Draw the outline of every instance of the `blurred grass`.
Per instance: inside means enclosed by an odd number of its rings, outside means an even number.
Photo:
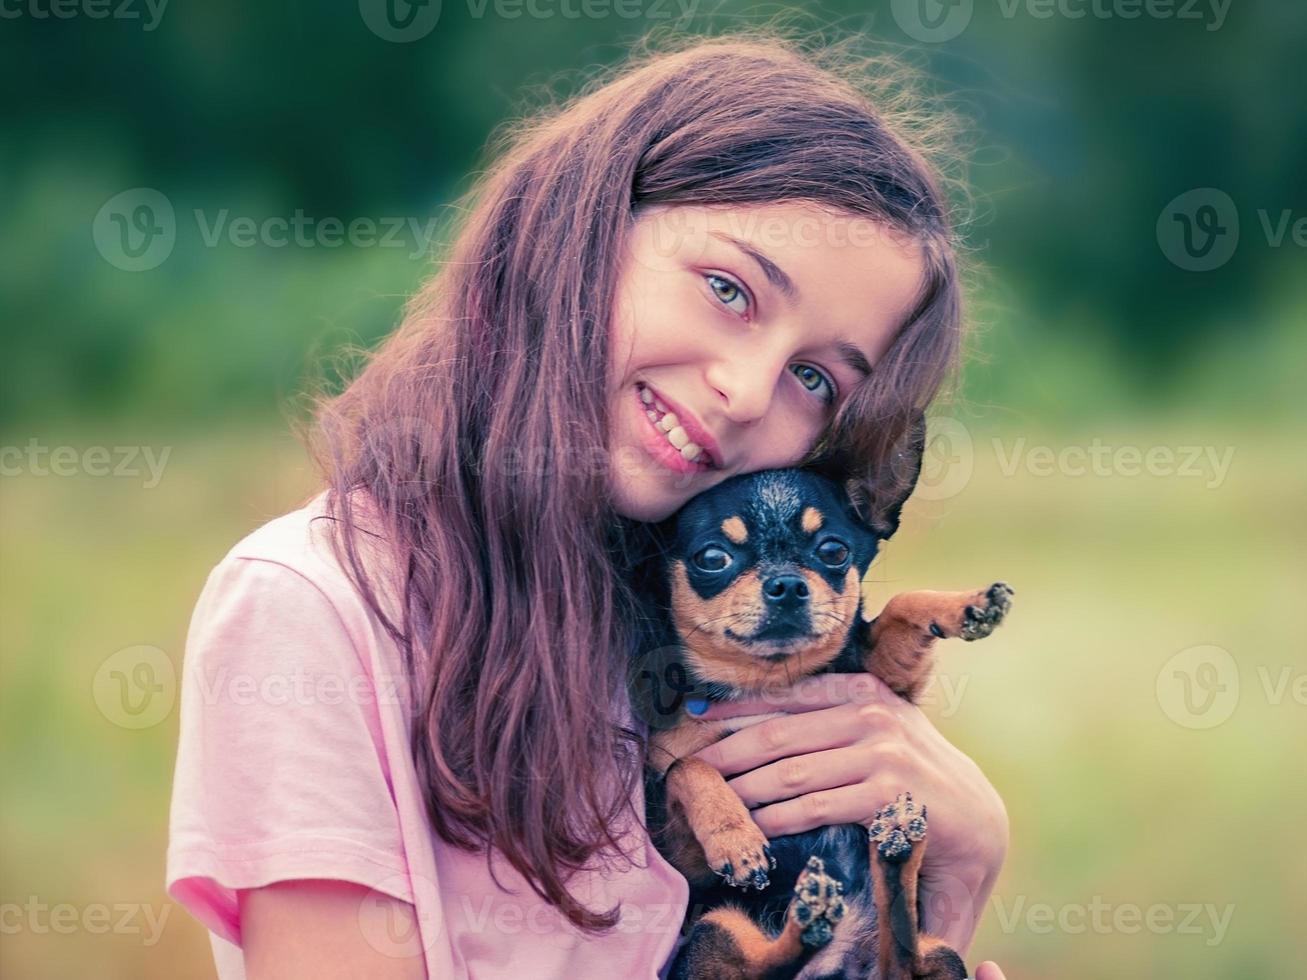
[[[941,667],[962,697],[955,711],[930,708],[946,735],[978,761],[1004,796],[1012,822],[1012,850],[988,909],[971,958],[995,958],[1013,978],[1177,975],[1195,978],[1298,976],[1297,923],[1303,913],[1307,861],[1300,847],[1301,749],[1307,705],[1267,700],[1256,670],[1307,672],[1307,657],[1292,620],[1306,584],[1302,559],[1307,462],[1297,430],[1162,417],[1112,428],[994,430],[969,421],[975,469],[962,491],[944,500],[913,500],[901,531],[867,579],[873,603],[907,588],[965,588],[1003,577],[1018,590],[1013,615],[996,636],[976,646],[951,644]],[[12,845],[0,853],[0,902],[164,903],[163,863],[177,714],[144,731],[119,729],[97,710],[90,692],[95,669],[113,652],[138,643],[158,646],[179,666],[191,608],[210,568],[247,530],[294,507],[314,488],[310,466],[289,435],[247,427],[202,434],[114,427],[111,439],[88,429],[62,437],[63,444],[173,446],[161,482],[147,491],[141,478],[7,476],[0,501],[0,673],[0,762],[6,775],[0,832]],[[175,906],[156,946],[144,947],[141,936],[19,932],[5,937],[5,976],[212,977],[207,934]],[[1036,476],[1023,466],[1006,476],[1001,466],[1022,437],[1026,445],[1235,446],[1230,473],[1219,487],[1179,477]],[[1236,713],[1218,728],[1195,732],[1170,721],[1155,699],[1157,672],[1175,652],[1198,643],[1224,646],[1239,663],[1242,692]],[[1097,897],[1110,907],[1164,905],[1176,910],[1171,932],[1105,933],[1042,932],[1029,907],[1087,905]],[[1204,914],[1199,935],[1176,933],[1186,902],[1235,908],[1219,946]]]

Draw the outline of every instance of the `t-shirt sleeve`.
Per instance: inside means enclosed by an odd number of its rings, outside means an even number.
[[[216,935],[240,945],[236,890],[292,879],[334,879],[355,882],[413,902],[371,670],[329,595],[300,571],[274,560],[228,555],[211,572],[192,615],[183,664],[178,750],[172,792],[166,878],[167,893]]]

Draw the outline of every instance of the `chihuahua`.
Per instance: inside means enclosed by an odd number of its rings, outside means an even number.
[[[700,721],[682,709],[687,699],[739,700],[772,694],[810,675],[870,671],[897,694],[915,703],[930,680],[937,638],[984,638],[1005,618],[1014,591],[1002,582],[967,592],[917,591],[895,595],[873,620],[863,616],[862,583],[881,542],[895,532],[905,493],[889,507],[887,520],[868,521],[848,492],[830,478],[805,470],[784,468],[734,476],[692,499],[662,525],[663,551],[641,585],[662,628],[648,635],[632,683],[632,697],[651,724],[645,781],[647,821],[652,842],[691,885],[690,909],[697,915],[673,962],[673,980],[785,980],[798,977],[861,980],[962,980],[968,973],[955,950],[919,930],[917,879],[926,846],[927,806],[906,791],[882,807],[868,825],[844,824],[767,840],[721,774],[694,754],[759,718]],[[918,454],[911,483],[921,472]]]

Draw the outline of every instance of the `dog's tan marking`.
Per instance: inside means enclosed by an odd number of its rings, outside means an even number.
[[[751,918],[737,906],[725,905],[706,912],[701,921],[718,926],[730,934],[744,961],[739,976],[751,978],[767,976],[770,972],[795,963],[806,953],[800,938],[801,929],[787,916],[784,929],[775,939],[768,938]]]
[[[748,536],[746,523],[738,516],[730,516],[723,521],[720,528],[723,534],[733,543],[737,545],[742,545],[746,543]]]
[[[806,534],[811,534],[818,530],[822,526],[824,519],[823,514],[814,507],[810,506],[803,511],[801,518],[801,528]]]

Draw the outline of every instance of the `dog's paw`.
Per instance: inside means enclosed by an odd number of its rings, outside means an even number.
[[[912,845],[924,839],[927,829],[926,806],[915,803],[909,791],[898,795],[894,802],[886,805],[877,812],[868,828],[869,839],[875,844],[880,855],[890,861],[902,862],[912,854]]]
[[[959,634],[967,642],[988,636],[1004,619],[1011,607],[1011,598],[1014,592],[1005,582],[996,582],[981,594],[977,603],[966,606]]]
[[[805,945],[816,949],[825,945],[832,939],[834,928],[844,916],[843,883],[826,872],[824,863],[820,857],[812,855],[798,878],[788,912],[790,919],[801,929],[800,938]]]
[[[769,885],[768,868],[774,868],[776,863],[766,838],[751,820],[743,824],[726,828],[713,833],[704,849],[707,862],[710,868],[732,886],[745,889],[752,887],[760,891]]]

